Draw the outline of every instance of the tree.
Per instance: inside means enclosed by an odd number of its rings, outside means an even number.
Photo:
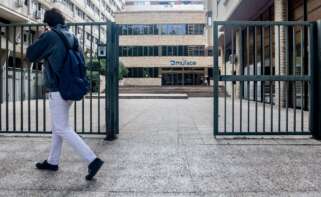
[[[97,92],[99,91],[100,77],[101,75],[105,75],[106,73],[106,60],[104,59],[100,59],[94,58],[96,59],[88,60],[86,61],[87,69],[87,73],[86,71],[87,77],[91,82],[92,86],[92,92]],[[119,80],[121,80],[128,74],[128,70],[121,61],[120,63],[119,61],[119,71],[118,76]]]
[[[121,80],[127,75],[129,71],[128,70],[121,61],[119,64],[119,80]]]

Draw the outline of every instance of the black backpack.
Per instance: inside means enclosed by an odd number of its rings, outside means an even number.
[[[70,46],[69,42],[63,33],[59,31],[53,29],[52,31],[56,33],[60,38],[63,42],[66,50],[66,56],[65,54],[63,65],[58,75],[58,89],[61,95],[64,100],[69,100],[78,101],[82,99],[88,92],[90,88],[90,84],[86,76],[86,70],[85,61],[83,53],[79,49],[78,42],[76,36],[74,39],[74,45]]]

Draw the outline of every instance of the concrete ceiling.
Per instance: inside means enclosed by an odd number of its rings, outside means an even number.
[[[237,7],[235,10],[228,19],[229,20],[249,20],[253,19],[259,15],[260,13],[271,5],[273,4],[274,0],[243,0]]]

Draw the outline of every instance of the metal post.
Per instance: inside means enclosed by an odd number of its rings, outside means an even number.
[[[214,136],[218,135],[219,133],[219,113],[218,109],[219,105],[219,68],[218,64],[219,62],[218,58],[219,54],[218,49],[219,45],[218,34],[218,26],[214,21],[213,28],[214,28],[213,33],[213,37],[214,41],[213,48],[214,59],[213,64],[213,79],[214,85],[213,83],[214,93],[214,114],[213,118],[214,118],[213,124],[214,132]]]
[[[115,117],[119,114],[115,112],[117,111],[116,95],[118,86],[115,84],[118,83],[118,73],[116,73],[117,68],[116,63],[116,59],[117,51],[119,51],[114,48],[115,47],[116,37],[116,24],[109,21],[108,20],[107,29],[107,62],[106,60],[107,66],[106,70],[107,72],[107,77],[106,90],[107,88],[106,97],[106,104],[107,102],[106,111],[106,115],[107,131],[106,140],[111,141],[118,139],[116,135],[119,131],[116,131],[117,127],[116,124],[118,119]]]
[[[312,24],[309,29],[309,64],[311,80],[310,91],[310,131],[315,139],[321,140],[321,137],[320,112],[321,107],[320,106],[320,79],[321,51],[321,21],[317,21]]]
[[[114,116],[115,114],[114,121],[114,126],[115,134],[119,134],[119,42],[120,26],[115,23],[114,22],[115,30],[115,41],[114,45],[115,59],[115,67],[114,76],[115,84],[114,82],[115,88],[115,93],[114,98],[115,102],[114,109]]]

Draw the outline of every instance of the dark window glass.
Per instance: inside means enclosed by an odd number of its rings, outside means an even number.
[[[133,56],[133,47],[128,47],[128,56]]]
[[[173,56],[178,56],[178,46],[174,46],[173,49]]]
[[[143,56],[148,56],[148,47],[143,47]]]
[[[169,34],[168,31],[169,33],[168,29],[168,25],[161,25],[161,33],[162,35],[166,35]]]
[[[132,68],[128,68],[128,73],[126,77],[129,78],[131,78],[133,75],[133,69]]]
[[[180,35],[185,35],[186,34],[185,27],[187,25],[177,25],[177,34]]]
[[[159,26],[158,25],[154,25],[153,29],[154,27],[154,35],[158,35],[159,33]]]
[[[148,25],[148,27],[147,31],[149,35],[153,35],[154,33],[154,25]]]
[[[183,46],[183,56],[188,56],[188,51],[187,46]]]
[[[153,47],[154,49],[154,56],[159,56],[159,51],[158,47]]]
[[[150,77],[149,73],[150,75],[149,70],[150,69],[146,68],[141,69],[143,70],[143,77],[145,78],[149,78]]]
[[[162,49],[162,56],[167,56],[167,46],[163,46]]]
[[[176,35],[177,34],[176,30],[175,25],[168,25],[167,28],[168,34],[172,35]]]
[[[128,74],[125,76],[128,78],[157,78],[159,74],[158,72],[158,68],[128,68]]]
[[[132,35],[133,33],[133,29],[132,25],[128,25],[127,28],[127,35]]]
[[[144,77],[144,68],[138,68],[138,76],[140,77]]]
[[[173,47],[172,46],[168,46],[167,50],[168,54],[168,56],[172,56],[173,54]]]
[[[128,25],[123,25],[122,28],[122,35],[127,35],[128,33]]]
[[[152,68],[153,72],[153,77],[156,78],[158,77],[158,68]]]
[[[123,48],[121,46],[119,49],[119,56],[123,56]]]
[[[143,30],[144,35],[149,35],[150,34],[149,31],[149,25],[144,25]]]
[[[129,46],[127,47],[121,47],[120,50],[120,56],[160,56],[158,55],[165,56],[205,56],[205,46]],[[210,56],[213,54],[212,49],[206,49],[208,50],[208,54],[206,55]]]
[[[137,25],[132,25],[132,29],[133,29],[132,35],[137,35],[139,33]]]
[[[138,49],[138,56],[143,56],[143,47],[139,46]]]
[[[158,35],[159,33],[162,35],[200,35],[204,34],[204,29],[205,25],[203,24],[175,24],[151,25],[147,25],[135,24],[133,25],[122,25],[121,34],[124,35]]]
[[[178,49],[178,56],[184,56],[184,52],[183,48],[185,48],[183,46],[179,46]]]
[[[133,47],[133,56],[138,56],[138,47]]]
[[[123,56],[128,56],[128,47],[123,47]]]

